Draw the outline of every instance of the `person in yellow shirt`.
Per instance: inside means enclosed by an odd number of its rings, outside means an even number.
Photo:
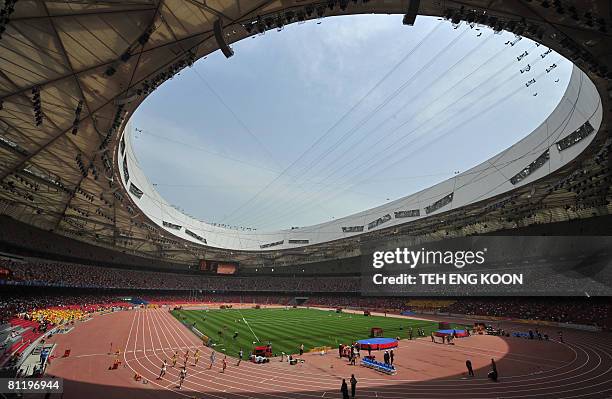
[[[196,350],[194,354],[194,366],[197,366],[199,359],[200,355],[199,348],[197,349]]]

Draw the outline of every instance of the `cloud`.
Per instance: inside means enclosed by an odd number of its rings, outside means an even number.
[[[546,117],[558,102],[571,71],[570,63],[561,63],[554,76],[562,79],[556,86],[550,76],[537,82],[538,98],[528,89],[508,98],[509,91],[522,84],[521,63],[514,61],[515,55],[534,45],[525,39],[489,61],[512,35],[497,35],[484,42],[490,31],[478,37],[475,30],[467,30],[460,40],[449,46],[463,29],[455,30],[447,23],[432,32],[439,22],[434,18],[419,18],[414,28],[401,25],[401,16],[372,15],[356,17],[336,17],[287,27],[281,32],[272,32],[234,44],[236,55],[229,60],[216,53],[196,63],[197,74],[188,69],[161,87],[139,109],[134,118],[135,125],[165,139],[144,134],[136,141],[137,156],[151,181],[167,185],[157,187],[165,199],[199,218],[220,222],[240,208],[231,221],[271,228],[308,225],[353,213],[414,192],[480,162],[523,137]],[[231,113],[202,81],[203,77],[231,109]],[[261,191],[289,165],[293,167],[266,190]],[[484,107],[498,101],[503,105],[485,114]],[[506,77],[512,77],[512,83],[500,86]],[[438,56],[438,51],[449,44],[448,50]],[[540,54],[535,51],[529,56],[536,60]],[[542,63],[532,73],[541,72]],[[364,97],[380,81],[375,91]],[[382,77],[394,70],[382,83]],[[360,105],[346,114],[360,100]]]

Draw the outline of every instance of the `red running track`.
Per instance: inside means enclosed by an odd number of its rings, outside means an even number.
[[[387,376],[359,366],[350,366],[333,351],[325,355],[306,354],[304,364],[293,366],[275,359],[270,364],[258,365],[244,361],[236,367],[236,359],[228,357],[228,369],[221,373],[222,353],[217,353],[215,365],[210,370],[210,349],[203,347],[198,338],[163,309],[140,309],[97,316],[88,322],[80,323],[70,334],[54,336],[49,342],[57,342],[56,355],[70,348],[71,357],[54,359],[46,372],[65,379],[65,392],[63,398],[197,398],[240,399],[338,398],[341,379],[354,373],[359,381],[356,398],[404,399],[410,398],[612,398],[612,336],[608,333],[564,331],[565,343],[485,336],[477,336],[456,340],[455,345],[433,344],[429,338],[403,341],[395,352],[396,376]],[[197,366],[193,366],[193,356],[189,359],[187,377],[181,390],[177,387],[179,368],[185,351],[189,349],[191,354],[199,347],[202,355]],[[180,352],[176,369],[170,366],[164,378],[157,380],[163,360],[171,358],[176,349]],[[108,354],[112,341],[114,350],[120,345],[122,363],[118,370],[107,370],[115,357]],[[486,379],[491,358],[495,358],[500,375],[498,383]],[[470,358],[477,376],[468,379],[464,361]],[[146,382],[133,380],[134,373],[140,374]],[[556,330],[541,328],[550,335],[556,337]]]

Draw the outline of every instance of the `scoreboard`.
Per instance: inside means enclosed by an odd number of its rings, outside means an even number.
[[[200,271],[207,273],[226,275],[232,275],[237,273],[238,269],[238,262],[222,261],[200,259],[199,265],[200,267]]]

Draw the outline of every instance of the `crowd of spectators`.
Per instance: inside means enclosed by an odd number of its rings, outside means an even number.
[[[0,295],[0,320],[5,321],[14,315],[38,309],[79,304],[111,303],[117,300],[117,295],[109,295],[107,290],[103,295],[92,294],[103,289],[140,290],[138,295],[152,302],[213,302],[291,305],[296,303],[313,306],[372,309],[380,311],[397,312],[408,310],[534,320],[593,325],[610,328],[612,317],[612,306],[609,299],[583,298],[569,299],[525,298],[461,298],[452,300],[430,299],[411,299],[404,297],[368,297],[359,295],[360,277],[311,277],[263,276],[259,277],[219,276],[121,269],[68,263],[23,261],[0,258],[0,268],[7,270],[0,278],[8,286],[21,286],[36,290],[36,295],[18,296]],[[48,287],[65,287],[67,295],[45,294]],[[304,302],[298,302],[299,297],[309,298]],[[164,296],[155,291],[166,290]],[[142,290],[152,291],[146,295],[142,294]],[[177,291],[169,296],[167,291]],[[79,288],[79,294],[73,293]]]
[[[218,304],[273,305],[288,305],[291,300],[295,298],[294,296],[284,295],[254,294],[248,295],[216,294],[193,294],[191,295],[147,295],[139,297],[149,303],[156,304],[184,304],[195,303],[199,304],[206,303]]]
[[[94,304],[109,304],[114,302],[118,299],[115,295],[93,294],[69,294],[67,295],[30,295],[26,296],[20,295],[4,295],[0,296],[0,324],[7,323],[12,317],[23,317],[27,314],[38,310],[67,307],[77,305],[86,308]]]
[[[462,298],[442,301],[446,306],[427,310],[448,313],[465,315],[498,317],[504,319],[523,319],[578,324],[595,325],[609,330],[612,317],[612,305],[609,299],[578,298],[574,299],[518,298]],[[100,294],[53,294],[18,296],[4,295],[0,296],[0,322],[7,322],[10,318],[44,309],[71,308],[76,305],[82,309],[90,309],[94,305],[105,304],[115,306],[121,300],[118,295]],[[212,293],[194,294],[185,292],[170,295],[155,293],[148,295],[133,295],[152,303],[232,303],[270,305],[290,305],[297,304],[295,295],[255,293],[241,295]],[[336,307],[374,310],[381,312],[400,312],[410,310],[419,311],[424,309],[418,309],[410,305],[411,301],[404,297],[363,297],[356,295],[325,295],[309,296],[304,294],[305,301],[298,304],[306,306]],[[428,302],[440,301],[434,298]]]
[[[360,285],[359,277],[301,277],[297,278],[289,277],[230,277],[135,270],[55,262],[24,262],[7,259],[0,259],[0,266],[10,272],[6,279],[13,283],[18,282],[29,285],[74,287],[83,288],[147,289],[230,291],[315,292],[358,292]]]
[[[155,304],[167,304],[210,303],[227,304],[234,303],[258,305],[287,305],[296,297],[288,295],[260,294],[239,295],[225,294],[197,294],[184,292],[175,294],[165,294],[157,293],[146,295],[138,293],[119,295],[99,294],[95,293],[87,294],[78,293],[70,294],[47,294],[13,295],[6,293],[0,295],[0,325],[5,323],[14,317],[30,319],[37,319],[39,315],[56,324],[53,319],[69,317],[68,313],[73,315],[113,307],[123,307],[132,305],[127,299],[134,298]]]
[[[393,312],[400,312],[408,308],[407,304],[409,300],[405,297],[371,297],[349,296],[315,296],[309,298],[306,304],[316,306],[350,308],[361,308],[385,310]]]
[[[469,315],[483,315],[504,318],[510,318],[532,320],[538,320],[577,324],[594,325],[608,329],[612,326],[609,324],[612,318],[612,305],[609,298],[596,299],[574,298],[516,298],[472,298],[464,300],[458,300],[441,310],[446,312]]]

